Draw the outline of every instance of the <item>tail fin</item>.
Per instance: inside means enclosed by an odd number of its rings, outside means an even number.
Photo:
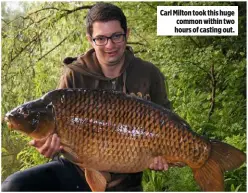
[[[209,158],[206,162],[201,168],[193,169],[194,177],[197,182],[200,186],[203,191],[224,191],[224,173],[225,171],[229,171],[235,169],[239,167],[245,162],[246,158],[246,154],[234,147],[225,143],[217,141],[211,141],[211,150]]]

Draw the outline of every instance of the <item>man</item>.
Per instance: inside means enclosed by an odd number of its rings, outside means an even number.
[[[163,76],[159,70],[152,64],[135,57],[131,48],[126,45],[129,34],[127,27],[126,18],[121,9],[111,4],[105,3],[98,3],[89,10],[86,20],[87,32],[87,39],[93,48],[83,55],[75,58],[66,58],[64,61],[66,65],[62,76],[58,88],[80,88],[103,89],[114,89],[129,94],[135,94],[150,100],[160,105],[170,108],[170,102],[168,101],[165,89]],[[12,175],[5,180],[2,185],[2,191],[90,191],[84,177],[84,172],[76,166],[63,158],[59,158],[49,163],[26,170],[22,172],[18,172]],[[111,180],[108,184],[107,191],[142,191],[141,184],[142,173],[128,174],[115,174],[111,173]],[[60,140],[56,134],[44,139],[31,141],[31,145],[35,146],[40,153],[49,158],[53,156],[63,148],[60,144]],[[167,162],[158,156],[150,166],[150,169],[163,170],[168,170]]]

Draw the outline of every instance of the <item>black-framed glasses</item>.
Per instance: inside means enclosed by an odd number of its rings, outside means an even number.
[[[124,41],[126,36],[126,34],[124,33],[122,34],[114,34],[109,37],[105,36],[99,36],[95,38],[92,38],[93,42],[98,46],[105,46],[110,38],[113,43],[119,43]]]

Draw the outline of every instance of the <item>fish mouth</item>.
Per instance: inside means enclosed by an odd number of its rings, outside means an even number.
[[[4,120],[7,124],[8,128],[12,130],[13,128],[14,130],[14,126],[11,122],[11,118],[10,117],[14,116],[10,113],[7,113],[4,118]]]

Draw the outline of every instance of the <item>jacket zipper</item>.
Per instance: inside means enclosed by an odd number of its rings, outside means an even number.
[[[115,90],[116,90],[116,80],[112,80],[112,89]]]

